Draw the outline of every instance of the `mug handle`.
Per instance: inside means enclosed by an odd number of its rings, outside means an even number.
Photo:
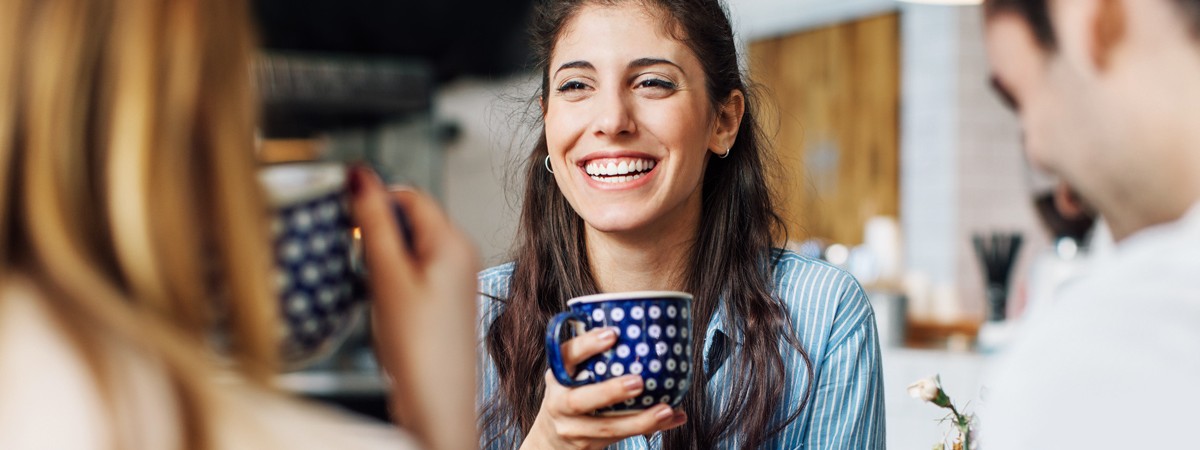
[[[562,344],[559,338],[562,326],[569,320],[581,322],[586,321],[582,314],[572,311],[557,313],[548,324],[545,340],[547,362],[556,379],[562,386],[573,387],[589,384],[585,381],[579,381],[572,378],[568,373],[562,358],[561,349]]]

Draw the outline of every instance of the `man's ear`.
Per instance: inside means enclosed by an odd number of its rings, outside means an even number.
[[[1126,34],[1126,15],[1124,2],[1120,0],[1096,0],[1095,15],[1090,19],[1089,29],[1091,36],[1089,51],[1092,63],[1096,66],[1098,71],[1105,71],[1109,67],[1113,53]]]
[[[745,111],[745,96],[743,92],[735,89],[731,91],[727,98],[720,106],[714,129],[709,142],[709,149],[718,154],[725,154],[733,145],[737,138],[738,131]]]

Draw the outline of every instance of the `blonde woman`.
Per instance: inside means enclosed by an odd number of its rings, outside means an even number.
[[[366,261],[371,271],[375,303],[380,359],[396,382],[392,408],[412,434],[369,424],[289,398],[269,387],[276,365],[276,304],[267,272],[270,260],[262,197],[257,184],[251,144],[254,119],[248,62],[253,42],[245,3],[229,0],[5,0],[0,3],[0,449],[407,448],[419,443],[438,449],[475,446],[474,411],[473,250],[427,198],[413,193],[389,195],[376,177],[362,168],[350,174],[355,215],[367,239]],[[207,345],[217,307],[229,315],[232,351],[220,356]],[[390,214],[389,200],[400,202],[411,215],[416,248],[406,250]],[[417,340],[441,342],[435,356]],[[225,293],[219,305],[212,294],[217,288]]]

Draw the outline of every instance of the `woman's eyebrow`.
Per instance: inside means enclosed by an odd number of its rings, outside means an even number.
[[[679,65],[669,60],[660,58],[640,58],[629,62],[628,69],[636,69],[654,66],[663,64],[672,66],[676,68],[680,71],[687,73]],[[560,72],[567,69],[584,69],[595,70],[595,68],[590,62],[582,60],[577,60],[562,64],[555,72],[555,77]]]
[[[555,76],[556,75],[563,70],[568,69],[577,68],[594,70],[594,66],[589,62],[581,60],[576,60],[578,61],[573,61],[562,64],[555,72]]]
[[[682,72],[686,72],[677,64],[667,59],[655,58],[639,58],[629,63],[628,67],[631,69],[643,68],[663,64],[665,64],[673,66]]]

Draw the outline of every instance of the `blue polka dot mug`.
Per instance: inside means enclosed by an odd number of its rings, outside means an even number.
[[[345,166],[338,163],[306,163],[273,164],[260,169],[259,176],[272,208],[271,231],[275,253],[275,279],[283,323],[281,347],[283,361],[291,368],[299,368],[326,355],[338,346],[358,325],[365,309],[365,291],[358,258],[352,254],[356,249],[348,204]]]
[[[635,398],[596,411],[603,415],[631,414],[662,402],[674,407],[680,404],[689,387],[692,361],[691,330],[691,294],[669,291],[638,291],[600,294],[578,297],[567,301],[570,311],[559,313],[549,322],[545,339],[547,360],[557,381],[564,386],[577,386],[599,382],[629,374],[640,375],[644,381],[644,392]],[[576,368],[576,374],[572,377],[564,366],[561,350],[564,335],[578,335],[602,326],[617,329],[617,341],[611,349],[586,360]],[[571,328],[564,328],[564,324],[573,324]]]

